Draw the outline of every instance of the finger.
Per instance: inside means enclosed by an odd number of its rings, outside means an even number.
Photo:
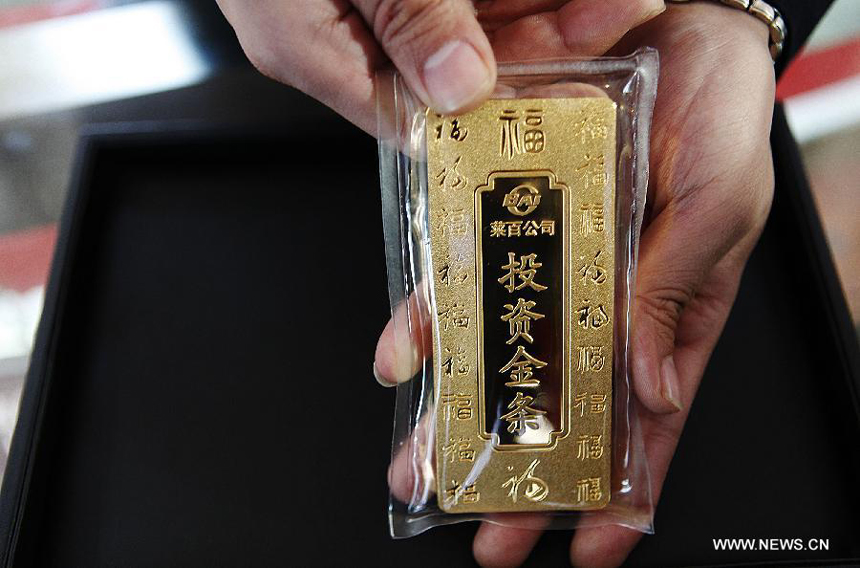
[[[658,502],[668,469],[676,448],[693,399],[698,388],[700,373],[691,380],[683,383],[679,397],[683,410],[672,414],[657,414],[644,409],[639,413],[643,440],[648,462],[649,476],[639,482],[650,481],[650,496],[654,503]],[[643,532],[617,525],[617,517],[607,512],[597,512],[590,515],[589,523],[595,526],[581,528],[577,530],[571,542],[570,557],[572,565],[601,568],[620,566],[643,536]],[[635,503],[630,506],[648,508],[650,503]],[[640,495],[649,495],[644,491],[640,491]]]
[[[639,500],[628,503],[629,507],[649,512],[653,503],[658,502],[662,487],[693,399],[698,388],[700,373],[692,379],[683,383],[679,396],[679,402],[683,410],[670,414],[659,414],[650,411],[646,408],[636,407],[646,454],[648,459],[648,476],[642,476],[637,483],[650,482],[650,492],[640,488],[636,493]],[[592,525],[577,530],[571,542],[570,557],[572,565],[599,568],[621,566],[644,534],[640,531],[617,525],[617,516],[607,511],[589,513],[588,523]],[[631,494],[628,499],[636,499]]]
[[[356,5],[368,23],[380,45],[403,76],[409,86],[423,102],[435,110],[445,114],[462,112],[476,106],[492,92],[496,77],[495,60],[487,38],[477,21],[471,3],[467,0],[356,0]]]
[[[435,413],[432,408],[421,418],[418,424],[408,437],[399,442],[394,452],[394,456],[388,470],[388,480],[390,492],[398,501],[411,505],[424,503],[436,492],[433,484],[435,464],[433,459],[434,453],[434,433],[433,422]]]
[[[680,339],[689,344],[698,343],[678,335],[678,322],[693,299],[701,295],[700,287],[706,275],[710,275],[721,260],[732,268],[718,271],[735,284],[766,219],[770,201],[767,189],[772,187],[769,155],[752,158],[764,166],[753,170],[744,181],[749,184],[748,190],[740,191],[733,185],[728,189],[720,183],[712,183],[666,205],[650,223],[642,238],[632,330],[633,337],[632,362],[633,384],[638,397],[648,409],[654,412],[674,412],[682,406],[679,398],[680,378],[688,376],[680,372],[675,354]],[[708,335],[716,342],[736,291],[735,286],[715,287],[710,298],[702,297],[696,306],[706,311],[696,320],[707,329],[699,331]],[[699,365],[704,368],[713,346],[699,344]]]
[[[515,567],[520,565],[524,562],[539,539],[548,521],[547,516],[536,514],[517,514],[505,514],[487,515],[487,521],[482,522],[476,534],[473,544],[473,555],[480,566],[494,568]]]
[[[386,325],[378,340],[373,367],[374,376],[381,385],[388,387],[410,380],[421,368],[425,359],[432,350],[432,339],[430,315],[427,311],[427,304],[422,299],[421,291],[411,293],[408,300],[400,303],[393,311],[392,317]]]
[[[718,262],[700,287],[696,296],[685,309],[677,326],[674,356],[679,376],[685,378],[679,382],[679,402],[683,410],[670,414],[653,413],[646,408],[637,413],[648,462],[650,478],[650,495],[654,503],[658,501],[666,475],[709,356],[720,335],[738,288],[743,266],[758,235],[754,233],[742,240]],[[592,513],[589,522],[595,525],[608,525],[578,530],[571,544],[571,561],[575,566],[613,566],[620,565],[642,536],[638,531],[611,525],[617,519],[606,512]],[[648,507],[647,503],[632,503],[632,507]]]
[[[519,98],[576,98],[580,97],[609,98],[604,90],[596,86],[583,83],[555,83],[557,84],[526,86],[521,88],[518,92]]]
[[[376,130],[376,100],[374,84],[375,72],[388,60],[360,15],[347,0],[324,0],[297,3],[278,0],[260,0],[250,3],[240,0],[218,0],[219,5],[234,28],[241,45],[251,62],[266,76],[295,87],[319,100],[369,133],[374,134]]]
[[[474,3],[478,19],[484,29],[494,29],[504,24],[529,15],[556,10],[566,4],[570,0],[479,0]]]
[[[633,480],[635,492],[623,497],[630,501],[623,505],[629,507],[632,515],[637,511],[649,516],[652,503],[657,503],[665,477],[698,385],[698,379],[685,384],[680,397],[685,410],[672,414],[656,414],[637,406],[645,450],[648,460],[648,475]],[[598,568],[620,566],[639,541],[643,535],[640,531],[618,525],[617,512],[607,511],[588,512],[587,526],[577,529],[571,542],[570,554],[571,564]],[[645,488],[635,487],[636,483],[650,482],[650,493]]]
[[[570,551],[572,565],[593,568],[608,568],[620,566],[642,536],[642,532],[616,525],[611,525],[603,527],[590,527],[578,529],[573,538]]]
[[[599,55],[604,53],[633,28],[661,13],[665,8],[663,0],[606,0],[599,2],[588,0],[571,0],[556,10],[527,15],[493,30],[491,34],[493,48],[499,61],[519,60],[576,55],[581,56]]]

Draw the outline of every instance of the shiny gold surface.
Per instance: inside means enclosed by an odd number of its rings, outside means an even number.
[[[490,100],[477,110],[457,117],[427,115],[428,194],[433,286],[436,310],[433,333],[436,398],[435,442],[438,503],[450,513],[590,509],[606,506],[610,492],[612,381],[615,272],[615,103],[605,98],[550,99]]]

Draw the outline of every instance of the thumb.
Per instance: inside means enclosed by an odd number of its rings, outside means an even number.
[[[496,63],[488,40],[477,21],[473,7],[468,0],[356,0],[355,3],[383,49],[403,76],[408,85],[424,103],[438,112],[448,114],[463,112],[476,106],[492,92],[496,78]]]

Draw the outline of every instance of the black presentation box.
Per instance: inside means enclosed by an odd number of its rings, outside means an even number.
[[[3,487],[0,515],[3,566],[470,566],[473,523],[444,527],[401,542],[388,538],[385,487],[394,396],[373,383],[371,370],[375,341],[388,313],[375,142],[341,121],[307,128],[285,125],[264,133],[176,127],[91,133],[83,138]],[[820,564],[838,559],[860,558],[857,345],[824,241],[792,147],[784,142],[785,124],[778,113],[776,125],[778,188],[771,219],[747,270],[736,306],[708,369],[672,467],[656,517],[656,536],[646,537],[629,559],[629,565],[685,566],[773,562]],[[828,551],[714,551],[713,537],[830,539]],[[536,566],[567,565],[569,533],[545,534],[528,564]]]

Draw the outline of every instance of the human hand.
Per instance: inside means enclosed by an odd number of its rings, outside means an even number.
[[[251,62],[264,74],[315,97],[372,135],[376,129],[375,72],[392,62],[411,89],[426,105],[443,114],[460,113],[479,105],[493,90],[496,78],[496,57],[504,60],[547,57],[554,53],[569,55],[600,55],[617,42],[629,29],[663,11],[663,0],[478,0],[475,4],[466,0],[218,0]]]
[[[774,83],[773,68],[767,47],[767,28],[744,12],[709,3],[676,6],[628,34],[611,52],[621,54],[649,44],[661,53],[661,73],[652,130],[651,175],[646,223],[642,236],[632,331],[632,371],[634,388],[640,403],[640,421],[651,472],[652,494],[657,499],[704,368],[720,334],[736,294],[743,267],[763,227],[772,198],[773,178],[769,139]],[[622,563],[642,534],[617,525],[577,530],[570,549],[573,564],[591,566],[613,566]],[[474,554],[484,566],[515,566],[525,559],[541,532],[484,523],[475,537]],[[412,369],[404,369],[403,361],[415,362],[395,340],[391,324],[382,335],[375,360],[382,378],[395,381],[410,377]],[[511,46],[505,49],[513,59],[524,55]],[[561,50],[550,55],[566,55]]]
[[[414,92],[437,112],[456,113],[477,106],[493,89],[496,61],[630,52],[640,46],[655,46],[661,55],[661,73],[652,130],[651,179],[641,246],[632,331],[632,376],[650,469],[653,495],[657,498],[702,374],[734,300],[743,267],[764,225],[773,192],[773,173],[768,139],[775,81],[767,44],[767,27],[745,13],[710,2],[671,6],[662,16],[663,1],[589,0],[483,0],[476,3],[477,13],[463,0],[307,0],[297,9],[298,2],[219,0],[251,59],[264,73],[309,93],[369,132],[375,129],[374,72],[391,59]],[[642,535],[636,531],[613,525],[577,530],[571,544],[571,560],[576,564],[596,566],[620,564]],[[520,565],[538,539],[541,532],[483,523],[474,540],[475,558],[486,567]],[[400,344],[390,323],[380,338],[374,367],[384,382],[393,383],[411,378],[429,348]],[[399,484],[397,467],[392,468],[392,486]]]
[[[774,87],[773,67],[767,47],[767,28],[744,12],[709,3],[670,6],[667,12],[631,32],[613,51],[620,54],[648,44],[659,49],[661,70],[653,122],[650,160],[651,174],[646,223],[642,235],[632,330],[632,370],[634,390],[640,403],[641,428],[651,472],[652,493],[656,502],[701,377],[734,301],[743,268],[763,228],[772,199],[773,175],[769,139]],[[571,562],[585,566],[614,566],[622,563],[642,535],[629,529],[611,525],[577,530],[571,545]],[[527,554],[540,533],[484,524],[476,535],[474,553],[485,566],[517,565]]]

